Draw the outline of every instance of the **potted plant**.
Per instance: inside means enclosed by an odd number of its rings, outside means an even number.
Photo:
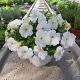
[[[22,59],[26,59],[30,60],[31,63],[36,66],[41,66],[46,64],[51,61],[52,57],[54,57],[56,61],[60,60],[62,57],[65,50],[65,48],[67,48],[71,47],[75,44],[75,40],[76,36],[68,31],[70,29],[70,25],[67,21],[63,20],[61,14],[59,14],[53,13],[53,14],[48,12],[40,11],[37,9],[33,9],[29,16],[27,17],[22,20],[17,19],[9,23],[6,31],[5,32],[5,39],[7,47],[12,51],[17,52],[18,56]]]

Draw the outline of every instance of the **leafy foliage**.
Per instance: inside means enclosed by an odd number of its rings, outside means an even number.
[[[79,27],[80,23],[79,25],[80,21],[80,18],[79,20],[80,16],[80,5],[79,7],[80,4],[76,2],[72,2],[68,1],[69,2],[59,2],[57,5],[57,9],[58,7],[57,12],[62,14],[62,17],[66,20],[71,23],[72,27],[79,29],[80,29],[80,25]]]
[[[5,7],[1,7],[0,10],[0,26],[2,26],[6,28],[6,25],[11,21],[17,18],[20,19],[27,13],[27,10],[23,10],[18,8],[19,7],[14,8],[7,6]]]
[[[75,20],[74,24],[75,28],[80,30],[80,5],[79,3],[76,13]]]
[[[20,4],[26,3],[26,2],[30,4],[31,4],[35,1],[33,0],[0,0],[0,4],[3,5],[7,5],[5,4],[10,5],[14,3],[15,5],[15,3]]]
[[[48,0],[48,3],[51,5],[57,5],[58,2],[61,2],[65,0]]]

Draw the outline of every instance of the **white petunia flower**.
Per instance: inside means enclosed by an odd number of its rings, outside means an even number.
[[[21,23],[22,25],[22,20],[15,19],[15,20],[9,23],[8,26],[8,30],[13,29],[17,29],[18,28]]]
[[[23,59],[28,59],[32,57],[33,55],[33,50],[32,49],[27,47],[28,46],[24,46],[20,47],[17,51],[19,57]]]
[[[41,12],[37,9],[33,9],[30,15],[30,17],[29,17],[32,22],[35,23],[36,21],[39,17],[40,16],[41,18]]]
[[[55,46],[59,44],[60,38],[60,33],[56,33],[56,31],[55,30],[51,30],[50,32],[49,30],[49,34],[51,39],[51,45]]]
[[[50,25],[46,22],[48,21],[42,21],[44,22],[40,22],[37,27],[37,30],[49,31],[50,29]]]
[[[48,24],[50,24],[52,30],[53,29],[57,29],[58,28],[58,24],[56,16],[53,16],[52,18],[48,20]]]
[[[42,60],[44,60],[48,54],[47,51],[41,51],[38,53],[38,57]]]
[[[16,50],[20,47],[20,43],[14,40],[14,38],[9,37],[11,38],[7,39],[6,44],[7,42],[7,47],[12,51],[18,51]]]
[[[32,35],[34,33],[32,32],[33,28],[31,25],[24,23],[23,23],[20,28],[19,30],[19,34],[20,33],[22,37],[27,38],[27,37]]]
[[[75,40],[76,36],[68,31],[64,33],[62,37],[61,44],[62,44],[64,48],[68,48],[73,46],[75,44]]]
[[[57,16],[57,20],[59,25],[62,26],[62,25],[64,21],[61,15],[62,14],[58,14]]]
[[[48,32],[44,31],[37,31],[35,39],[35,43],[37,46],[41,48],[46,46],[46,45],[50,44],[50,38]]]
[[[59,48],[58,46],[54,55],[54,57],[56,60],[57,61],[58,61],[62,58],[64,51],[63,47],[59,46]]]

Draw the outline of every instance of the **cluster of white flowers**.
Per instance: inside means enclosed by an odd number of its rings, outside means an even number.
[[[32,57],[33,55],[33,50],[32,49],[27,47],[28,46],[24,46],[20,47],[17,51],[19,57],[23,59],[28,59]]]
[[[13,40],[15,39],[11,37],[6,41],[8,48],[12,51],[17,51],[20,46],[20,43],[15,40]]]
[[[71,27],[69,23],[65,22],[62,17],[61,14],[56,15],[56,14],[49,18],[49,20],[47,20],[45,15],[41,12],[40,12],[37,10],[33,10],[29,17],[23,20],[19,20],[17,19],[13,21],[8,24],[8,30],[13,29],[19,29],[19,35],[20,33],[21,37],[26,38],[29,36],[33,35],[34,32],[33,31],[34,25],[33,27],[30,23],[29,25],[30,21],[34,23],[37,22],[38,22],[37,26],[36,27],[35,37],[33,38],[35,38],[35,42],[34,49],[30,48],[29,49],[27,45],[25,46],[21,46],[21,43],[16,41],[15,39],[10,37],[11,38],[8,38],[6,42],[7,42],[7,44],[8,48],[12,51],[17,51],[19,57],[23,59],[28,59],[35,55],[35,54],[42,60],[44,60],[45,59],[48,54],[49,56],[47,49],[46,51],[42,48],[45,48],[48,44],[48,46],[52,46],[56,47],[55,54],[54,52],[54,57],[56,60],[57,61],[61,59],[63,55],[64,51],[64,48],[68,48],[73,46],[75,43],[75,38],[77,37],[68,31],[70,28]],[[65,23],[64,30],[65,28],[66,32],[61,33],[57,31],[59,27],[60,28],[63,27],[63,23]],[[21,25],[20,27],[18,26]]]
[[[8,30],[13,29],[18,29],[19,25],[22,24],[22,20],[19,20],[17,19],[13,21],[8,24]]]

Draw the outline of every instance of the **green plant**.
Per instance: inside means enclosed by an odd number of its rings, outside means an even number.
[[[48,3],[51,5],[56,5],[58,2],[63,1],[65,0],[48,0]]]
[[[70,23],[71,23],[72,27],[79,29],[80,29],[80,25],[79,27],[80,23],[80,8],[79,3],[75,2],[71,2],[71,1],[66,2],[62,1],[64,2],[58,2],[57,7],[57,12],[62,14],[62,17]]]
[[[50,5],[57,4],[58,0],[48,0],[48,1]]]
[[[80,15],[79,15],[75,17],[75,21],[74,26],[76,29],[80,29]]]
[[[58,10],[61,14],[62,14],[63,18],[70,22],[72,20],[74,20],[75,16],[75,12],[77,7],[77,3],[73,2],[68,2],[64,3],[66,2],[62,2],[57,4]]]
[[[13,16],[12,18],[11,11],[11,9],[10,8],[2,7],[1,10],[1,16],[0,16],[2,21],[6,21],[7,24],[8,22],[8,21],[12,20]]]
[[[75,17],[75,21],[74,26],[76,29],[80,29],[80,5],[78,5]]]
[[[31,4],[35,1],[33,0],[0,0],[0,5],[10,5],[14,3],[15,5],[15,3],[18,4],[28,3]]]
[[[27,9],[21,9],[17,7],[16,8],[5,6],[7,7],[1,7],[0,10],[0,26],[6,27],[7,24],[11,21],[17,18],[20,19],[27,13]]]
[[[36,0],[22,0],[26,3],[26,2],[30,4],[31,4]]]

